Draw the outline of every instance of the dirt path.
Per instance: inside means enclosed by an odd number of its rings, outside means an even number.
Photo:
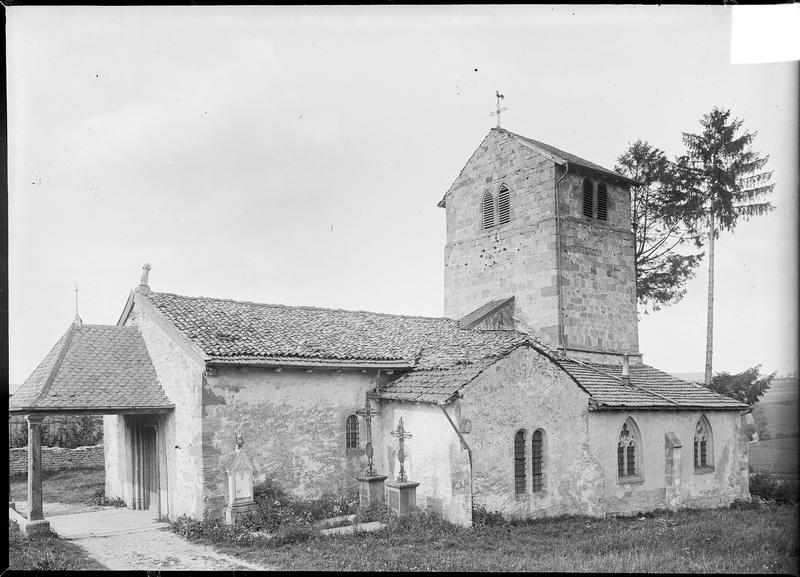
[[[149,530],[143,532],[79,539],[71,541],[85,549],[89,555],[112,570],[208,570],[212,571],[249,570],[273,570],[277,568],[260,566],[214,551],[211,547],[191,543],[168,531],[160,530]]]

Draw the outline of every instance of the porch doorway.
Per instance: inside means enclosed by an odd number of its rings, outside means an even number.
[[[135,510],[148,510],[155,509],[156,516],[160,516],[161,508],[161,475],[158,426],[158,417],[154,415],[126,415],[125,420],[127,436],[130,494],[129,507]]]

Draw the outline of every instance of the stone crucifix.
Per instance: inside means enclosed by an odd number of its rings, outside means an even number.
[[[356,411],[356,414],[364,417],[366,425],[366,436],[367,440],[365,448],[365,452],[368,458],[368,466],[366,474],[369,478],[378,475],[374,467],[373,458],[372,429],[371,429],[372,417],[379,414],[379,411],[374,411],[371,407],[368,393],[365,393],[365,407]]]
[[[399,446],[398,455],[398,459],[400,463],[400,467],[399,474],[397,478],[397,482],[402,483],[406,483],[407,479],[404,468],[405,453],[404,448],[404,440],[413,436],[410,432],[405,431],[404,426],[403,419],[401,416],[396,430],[391,431],[391,435],[398,438]]]

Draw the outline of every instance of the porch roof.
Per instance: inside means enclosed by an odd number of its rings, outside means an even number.
[[[9,413],[29,413],[82,412],[87,413],[160,412],[173,409],[175,405],[164,394],[146,347],[138,328],[134,326],[83,325],[77,316],[74,322],[30,376],[9,400]]]

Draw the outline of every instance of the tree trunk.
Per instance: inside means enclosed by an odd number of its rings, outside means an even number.
[[[714,224],[714,204],[712,200],[709,221],[709,265],[708,288],[707,327],[706,355],[705,366],[705,384],[707,387],[711,384],[712,374],[713,333],[713,311],[714,289],[714,240],[715,235]]]

